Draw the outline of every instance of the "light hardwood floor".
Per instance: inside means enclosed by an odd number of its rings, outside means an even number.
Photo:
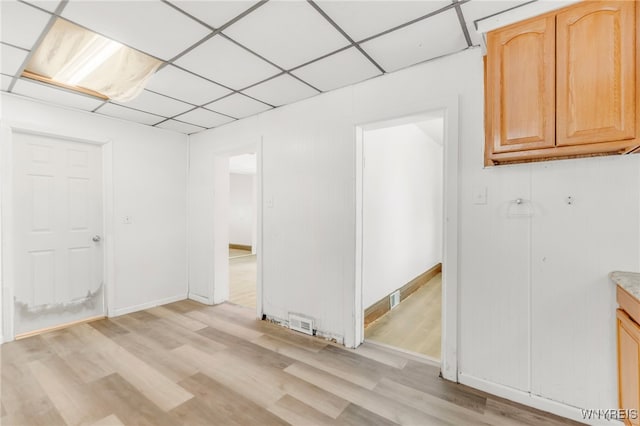
[[[252,255],[250,251],[246,250],[233,249],[229,248],[229,301],[239,305],[256,309],[256,281],[257,277],[256,256]]]
[[[369,325],[365,330],[365,339],[425,355],[438,360],[441,355],[441,300],[442,274],[438,274],[405,299],[395,308]]]
[[[282,425],[505,425],[555,425],[575,423],[509,402],[438,378],[439,368],[406,355],[366,343],[356,350],[351,350],[256,319],[252,310],[230,304],[207,306],[191,301],[183,301],[114,318],[91,322],[5,344],[1,348],[1,421],[3,425]]]

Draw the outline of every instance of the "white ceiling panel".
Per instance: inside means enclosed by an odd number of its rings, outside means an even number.
[[[190,111],[175,118],[181,121],[208,128],[214,127],[233,121],[233,119],[225,116],[202,108],[200,108]]]
[[[82,95],[72,93],[65,90],[54,88],[55,87],[29,81],[25,79],[19,79],[14,87],[12,92],[22,95],[56,104],[89,111],[93,110],[103,103],[101,100]]]
[[[69,2],[63,11],[62,16],[115,40],[165,60],[175,56],[207,35],[210,31],[205,27],[168,5],[158,1],[83,1],[75,0]]]
[[[158,71],[152,78],[147,86],[147,89],[160,93],[197,105],[201,105],[231,93],[231,91],[221,86],[182,70],[173,66],[169,65]]]
[[[355,48],[348,49],[303,67],[292,72],[295,75],[323,91],[327,91],[346,86],[381,74],[377,67],[372,64],[362,53]]]
[[[433,58],[465,49],[467,45],[456,11],[452,9],[398,30],[374,39],[361,45],[368,54],[387,71],[393,71]]]
[[[177,65],[229,87],[238,90],[270,77],[281,71],[254,55],[222,37],[215,36],[176,61]]]
[[[12,80],[12,77],[7,75],[2,74],[1,76],[0,74],[0,90],[5,91],[7,91]]]
[[[31,6],[12,0],[0,0],[1,32],[1,41],[15,45],[27,49],[31,49],[45,28],[51,16],[50,14],[39,10]]]
[[[19,70],[27,56],[28,52],[14,47],[2,44],[0,47],[0,57],[1,68],[0,73],[8,75],[15,75]]]
[[[346,38],[341,34],[307,2],[297,2],[275,1],[267,3],[225,30],[225,34],[281,67],[289,69],[341,48],[349,44]]]
[[[297,101],[317,94],[318,92],[296,79],[290,76],[285,74],[243,91],[248,95],[268,103],[275,106],[279,106]]]
[[[211,26],[215,28],[219,28],[248,9],[258,1],[222,1],[218,0],[214,1],[179,1],[172,1],[172,3],[186,12]]]
[[[109,103],[102,106],[97,112],[104,115],[148,125],[153,125],[163,120],[165,118],[155,115]]]
[[[474,22],[484,18],[504,11],[516,7],[521,6],[531,1],[529,0],[522,0],[518,1],[506,0],[472,0],[460,6],[461,7],[473,44],[476,45],[481,43],[481,35],[476,32]]]
[[[366,38],[380,33],[435,11],[450,4],[450,1],[437,1],[433,0],[427,1],[400,1],[396,0],[390,1],[321,1],[317,3],[354,41],[360,41]]]
[[[167,120],[157,125],[156,127],[175,131],[180,133],[187,134],[195,133],[200,131],[205,130],[204,128],[175,120]]]
[[[40,0],[34,1],[30,0],[26,0],[26,2],[37,6],[48,11],[53,13],[56,9],[60,3],[60,1],[58,0]]]
[[[183,102],[179,101],[145,90],[140,95],[132,100],[125,103],[123,102],[116,102],[124,106],[166,117],[172,117],[193,108],[193,106]]]
[[[233,117],[240,118],[246,117],[266,110],[271,109],[271,107],[261,102],[257,101],[242,94],[237,93],[204,106],[207,108]]]

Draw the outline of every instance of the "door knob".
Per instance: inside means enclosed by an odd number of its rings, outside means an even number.
[[[92,241],[96,242],[100,242],[101,241],[101,237],[98,235],[96,235],[92,237]]]

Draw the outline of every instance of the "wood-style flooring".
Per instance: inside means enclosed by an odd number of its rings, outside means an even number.
[[[3,425],[286,425],[511,425],[554,425],[575,423],[439,379],[439,367],[369,343],[351,350],[256,319],[252,310],[230,304],[207,306],[191,301],[183,301],[114,318],[91,322],[5,344],[1,348],[1,421]]]
[[[365,330],[365,339],[425,355],[439,361],[441,354],[441,320],[442,274],[438,274],[405,299],[396,307],[369,325]]]
[[[256,309],[256,282],[257,276],[256,255],[252,255],[250,251],[229,248],[229,302],[251,308]]]

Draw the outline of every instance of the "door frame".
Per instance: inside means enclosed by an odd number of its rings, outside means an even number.
[[[113,292],[114,287],[113,282],[115,274],[114,251],[114,230],[115,224],[113,190],[113,142],[109,139],[99,139],[82,134],[59,133],[30,124],[8,121],[0,121],[0,226],[1,230],[0,253],[0,276],[1,282],[0,305],[2,309],[0,335],[0,343],[12,341],[15,339],[14,319],[14,291],[15,287],[13,257],[14,238],[13,231],[13,197],[14,193],[13,180],[13,148],[15,143],[13,135],[18,133],[42,136],[69,141],[101,146],[102,166],[102,193],[103,209],[102,213],[103,229],[103,280],[104,304],[103,308],[105,316],[112,316],[109,307],[114,306],[115,296]]]
[[[214,272],[209,283],[207,298],[194,297],[190,294],[189,298],[210,304],[218,304],[228,300],[229,294],[229,263],[228,246],[229,242],[228,233],[229,222],[228,211],[230,203],[228,186],[230,173],[228,165],[230,157],[241,154],[252,153],[256,154],[256,283],[256,318],[262,318],[263,312],[263,205],[262,138],[258,141],[245,143],[240,143],[218,149],[214,154],[212,167],[213,173],[213,232],[211,237],[213,244]],[[227,235],[226,239],[218,237],[222,235]]]
[[[427,102],[425,108],[398,116],[382,117],[355,125],[355,165],[356,173],[355,180],[356,208],[355,221],[356,225],[355,240],[355,304],[354,327],[355,347],[364,342],[364,318],[362,269],[363,265],[363,134],[368,128],[378,126],[383,123],[403,122],[413,117],[417,118],[435,112],[444,112],[443,163],[443,243],[442,302],[441,373],[445,379],[458,382],[459,314],[459,261],[458,257],[459,233],[459,135],[459,103],[458,96]]]

